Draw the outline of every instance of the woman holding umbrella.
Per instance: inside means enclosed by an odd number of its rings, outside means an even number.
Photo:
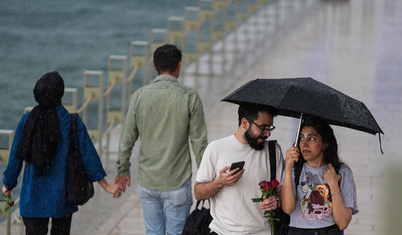
[[[338,154],[338,145],[332,129],[325,120],[311,116],[303,119],[298,146],[289,148],[286,153],[286,162],[283,180],[283,185],[281,197],[283,211],[291,216],[290,223],[289,235],[300,234],[343,234],[343,230],[347,228],[351,220],[352,216],[358,212],[356,188],[351,169],[345,164],[340,161]]]

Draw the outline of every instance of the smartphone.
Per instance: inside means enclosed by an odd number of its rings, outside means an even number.
[[[236,162],[232,163],[229,171],[231,171],[237,168],[238,168],[240,169],[233,174],[235,174],[239,171],[243,169],[245,162],[246,161],[238,161],[240,162]]]

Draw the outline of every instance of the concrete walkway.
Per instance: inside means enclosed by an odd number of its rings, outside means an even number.
[[[345,230],[345,234],[379,235],[392,233],[386,232],[387,224],[396,214],[389,214],[393,211],[401,211],[401,204],[391,204],[391,200],[400,196],[393,197],[394,188],[400,188],[400,183],[395,186],[390,186],[388,180],[392,178],[390,167],[401,168],[402,164],[402,148],[400,144],[402,137],[402,83],[399,77],[402,72],[402,53],[399,48],[402,37],[402,2],[395,0],[376,1],[372,0],[359,0],[349,1],[345,0],[331,1],[322,1],[321,5],[280,38],[275,35],[266,35],[266,40],[270,44],[262,46],[263,52],[251,68],[245,67],[240,58],[235,67],[245,72],[241,79],[227,72],[219,73],[212,69],[212,73],[219,76],[204,76],[196,77],[185,74],[184,84],[189,85],[197,81],[197,87],[204,103],[208,128],[208,140],[212,141],[234,133],[237,127],[237,105],[220,102],[222,98],[249,80],[257,78],[311,77],[364,102],[371,111],[385,134],[381,137],[384,156],[380,152],[379,137],[341,127],[334,127],[342,160],[350,166],[354,174],[358,195],[359,214],[353,216],[350,226]],[[77,235],[85,234],[106,235],[145,235],[141,205],[138,198],[135,172],[139,143],[137,143],[132,156],[132,185],[124,196],[118,200],[112,198],[101,190],[97,185],[97,196],[73,215],[72,234]],[[276,130],[270,138],[278,140],[284,153],[294,142],[297,125],[297,119],[278,116],[275,121]],[[109,183],[114,181],[115,174],[114,165],[116,154],[111,154],[107,166]],[[120,126],[114,129],[113,148],[117,149]],[[18,225],[13,225],[13,234],[22,234]],[[278,41],[269,41],[276,37]],[[196,173],[196,167],[194,171],[193,179]]]

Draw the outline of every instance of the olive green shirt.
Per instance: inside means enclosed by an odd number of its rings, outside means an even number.
[[[203,153],[207,145],[207,132],[203,108],[201,100],[198,94],[194,89],[181,85],[174,76],[166,75],[160,75],[154,80],[153,84],[140,88],[133,94],[122,131],[119,144],[118,159],[116,166],[118,171],[118,175],[122,177],[130,176],[130,156],[136,140],[140,137],[141,141],[139,160],[138,183],[143,187],[155,190],[164,191],[175,189],[179,187],[191,176],[192,172],[189,138],[196,158],[197,167],[199,167]]]

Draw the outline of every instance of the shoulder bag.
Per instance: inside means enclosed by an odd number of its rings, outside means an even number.
[[[290,215],[286,214],[282,209],[283,208],[279,207],[275,210],[276,217],[280,219],[279,221],[274,221],[275,233],[275,235],[279,235],[288,234],[290,219]],[[269,143],[269,153],[270,163],[271,181],[276,178],[276,144],[277,140],[270,140]]]
[[[84,205],[89,199],[93,197],[94,193],[94,188],[92,183],[88,179],[82,160],[79,150],[78,146],[77,133],[77,118],[78,114],[70,114],[71,116],[70,138],[69,149],[67,156],[66,165],[66,192],[69,203],[73,205]]]
[[[277,217],[281,220],[277,221],[274,221],[275,231],[275,235],[279,235],[288,234],[290,221],[290,215],[286,214],[282,209],[281,207],[275,210]],[[271,175],[271,181],[276,178],[276,148],[275,148],[277,140],[270,140],[269,143],[269,151]],[[298,186],[301,173],[303,164],[300,162],[303,162],[299,160],[299,162],[294,164],[295,174],[295,179],[294,179],[296,187]],[[297,189],[296,192],[297,194]]]
[[[196,207],[190,214],[187,218],[182,232],[182,235],[209,235],[211,231],[210,230],[209,225],[213,219],[211,215],[210,214],[210,209],[205,208],[204,205],[205,199],[202,203],[201,209],[198,209],[199,206],[201,201],[197,201]],[[208,199],[209,204],[210,204],[210,200]]]

